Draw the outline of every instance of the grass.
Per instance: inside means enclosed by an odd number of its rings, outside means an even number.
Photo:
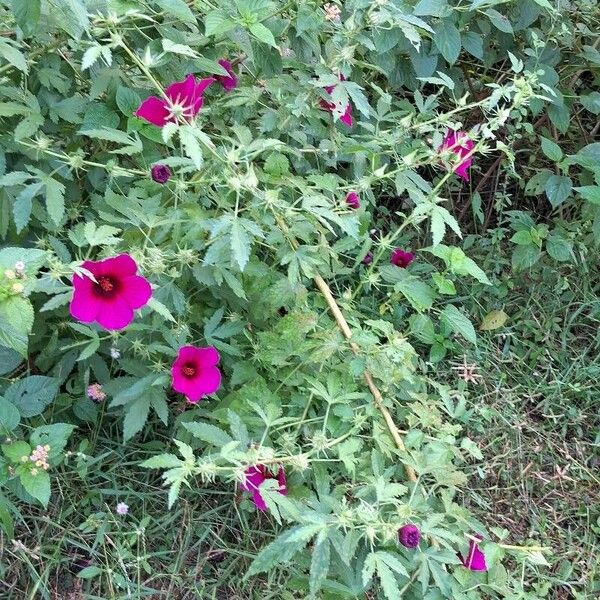
[[[460,382],[471,401],[476,413],[466,426],[485,454],[485,462],[473,466],[471,474],[471,509],[486,516],[487,524],[509,530],[511,540],[528,540],[551,547],[550,568],[529,568],[525,576],[539,587],[540,596],[561,599],[598,597],[600,586],[598,565],[600,522],[600,472],[598,400],[600,396],[600,299],[597,294],[599,282],[591,280],[589,275],[574,268],[559,269],[547,267],[542,269],[538,279],[524,275],[514,278],[516,286],[504,300],[503,308],[511,317],[501,334],[482,334],[477,350],[464,357],[466,362],[474,364],[482,377],[476,384]],[[485,296],[490,300],[473,299],[472,313],[482,317],[498,306],[498,300]],[[448,380],[457,379],[457,371],[447,371]],[[565,291],[556,293],[560,285]]]

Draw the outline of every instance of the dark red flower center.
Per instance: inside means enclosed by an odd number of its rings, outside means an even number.
[[[109,276],[101,276],[97,278],[97,282],[94,287],[94,290],[97,295],[104,297],[110,297],[114,295],[117,291],[118,287],[118,283],[113,277]]]
[[[182,374],[186,377],[191,378],[195,376],[197,372],[197,368],[195,364],[191,363],[185,363],[181,370]]]

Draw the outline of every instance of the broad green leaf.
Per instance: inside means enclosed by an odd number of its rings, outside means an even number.
[[[573,257],[573,243],[569,240],[557,234],[550,234],[546,240],[546,250],[551,257],[557,261],[564,262],[571,260]]]
[[[7,42],[4,38],[0,37],[0,54],[5,60],[24,73],[28,73],[28,67],[26,59],[22,52],[14,46]]]
[[[0,345],[0,376],[8,374],[15,370],[23,360],[21,356],[16,350]]]
[[[502,32],[511,34],[513,33],[513,29],[509,19],[504,15],[500,13],[496,10],[491,8],[484,11],[490,20],[493,25]]]
[[[20,414],[16,406],[4,398],[0,397],[0,435],[4,436],[11,431],[16,428],[20,421]]]
[[[546,138],[542,136],[540,136],[542,150],[546,157],[553,161],[557,162],[563,159],[563,153],[559,145],[552,140]]]
[[[5,399],[13,403],[18,409],[22,417],[31,417],[41,414],[46,407],[53,401],[58,391],[58,382],[55,378],[37,375],[31,375],[17,381],[8,387],[4,393]]]
[[[82,569],[77,573],[77,577],[83,579],[92,579],[103,573],[102,569],[98,566],[94,565],[89,566]]]
[[[546,182],[545,187],[546,196],[554,208],[558,207],[561,204],[570,196],[572,189],[572,181],[569,177],[556,175],[551,175]]]
[[[48,472],[38,467],[35,476],[30,469],[20,473],[20,481],[24,488],[30,495],[36,499],[46,508],[50,498],[51,485],[50,487],[50,478]]]
[[[11,463],[20,463],[25,461],[21,460],[31,454],[31,447],[26,441],[18,440],[13,442],[2,444],[2,453]]]
[[[11,348],[16,351],[23,357],[27,357],[28,340],[28,336],[31,332],[33,326],[34,316],[33,308],[29,300],[20,296],[11,296],[0,301],[0,346]]]
[[[11,5],[14,16],[17,23],[27,37],[34,32],[40,16],[41,0],[11,0]]]
[[[124,86],[119,86],[116,95],[116,102],[119,109],[125,116],[132,116],[139,106],[141,102],[140,96],[133,90]]]
[[[267,44],[273,48],[277,48],[277,44],[272,32],[266,26],[261,23],[253,23],[249,25],[249,29],[250,33],[260,41]]]
[[[589,186],[575,187],[574,190],[584,198],[584,200],[593,204],[600,205],[600,186],[595,186],[591,185]]]
[[[450,15],[453,9],[448,4],[448,0],[420,0],[414,8],[412,13],[417,16],[425,16],[446,17]]]
[[[454,332],[459,334],[471,343],[475,344],[477,340],[475,329],[469,318],[462,313],[456,306],[449,304],[443,310],[440,317],[447,323]]]
[[[451,20],[442,20],[436,28],[433,40],[436,46],[442,55],[451,65],[455,63],[459,55],[461,47],[461,36],[457,28]]]
[[[196,24],[196,19],[192,11],[186,3],[185,0],[154,0],[154,2],[160,6],[166,12],[174,17],[178,20],[191,24]]]
[[[160,469],[166,469],[175,468],[180,466],[184,463],[178,457],[172,454],[161,454],[152,457],[142,462],[140,465],[145,468]]]
[[[227,14],[220,10],[212,10],[206,17],[204,22],[205,24],[205,36],[219,36],[231,30],[236,27],[236,23],[227,16]]]

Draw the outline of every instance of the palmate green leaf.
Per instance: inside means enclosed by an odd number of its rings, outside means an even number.
[[[193,162],[196,168],[201,169],[204,161],[200,144],[198,140],[195,128],[190,125],[184,125],[179,128],[179,136],[184,148],[185,153]]]
[[[325,531],[320,532],[313,550],[309,575],[309,585],[310,593],[314,596],[320,589],[328,574],[330,562],[330,542]]]
[[[232,262],[236,263],[241,271],[243,271],[249,260],[250,254],[250,238],[247,232],[241,224],[239,219],[236,217],[231,221],[230,240],[232,256]]]
[[[446,17],[450,15],[453,9],[448,4],[448,0],[420,0],[416,6],[414,7],[413,14],[417,16],[425,16]]]
[[[246,578],[259,573],[267,571],[271,569],[278,564],[286,562],[291,559],[293,555],[304,548],[310,539],[322,529],[323,525],[319,524],[311,524],[309,525],[300,525],[292,528],[282,534],[272,542],[262,549],[251,564],[246,574]]]
[[[469,318],[464,315],[456,306],[449,304],[443,310],[440,317],[447,323],[454,332],[459,334],[468,341],[475,344],[477,340],[477,337],[475,329]]]
[[[211,444],[217,447],[221,447],[233,441],[230,435],[220,428],[210,424],[201,422],[189,422],[187,423],[183,423],[183,427],[191,433],[194,437]]]
[[[31,470],[25,470],[20,473],[20,481],[24,488],[31,496],[37,500],[46,508],[49,502],[51,489],[49,473],[41,468],[37,470],[36,475],[33,475]]]
[[[138,398],[133,402],[127,406],[125,416],[123,423],[123,438],[124,442],[128,441],[137,433],[143,429],[148,417],[150,405],[150,399],[148,395],[143,396]]]

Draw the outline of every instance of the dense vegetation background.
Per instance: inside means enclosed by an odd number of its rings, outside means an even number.
[[[256,0],[0,0],[0,598],[11,598],[428,599],[586,599],[598,596],[600,325],[598,247],[600,240],[600,10],[596,0],[350,0],[344,3]],[[127,253],[136,264],[117,277],[100,270],[100,261]],[[131,305],[98,313],[113,290],[130,293]],[[212,349],[190,364],[182,348],[190,345]],[[473,547],[485,554],[485,570],[474,568]],[[416,548],[406,534],[408,525],[420,532]]]

